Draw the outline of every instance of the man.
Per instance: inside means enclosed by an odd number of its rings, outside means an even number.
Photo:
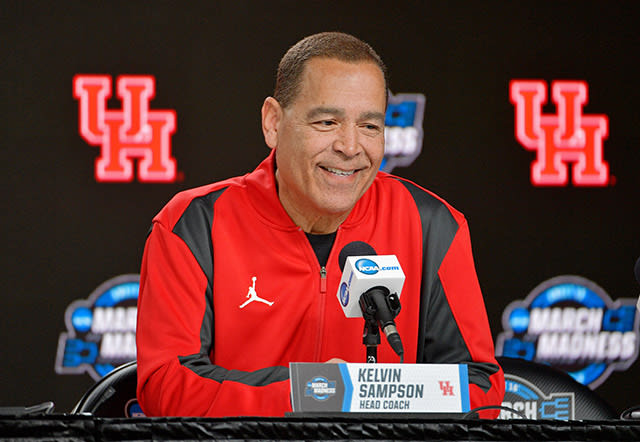
[[[472,259],[468,228],[463,216],[441,199],[408,181],[378,171],[384,152],[384,120],[387,96],[386,69],[377,54],[364,42],[342,33],[322,33],[305,38],[289,50],[280,63],[274,97],[267,97],[261,110],[264,139],[273,152],[250,174],[180,193],[155,217],[142,262],[137,335],[138,353],[138,398],[146,415],[236,416],[241,415],[281,416],[291,410],[288,374],[288,362],[364,362],[366,353],[362,344],[363,319],[346,319],[335,295],[342,274],[337,261],[340,250],[351,241],[366,241],[380,254],[396,254],[407,278],[401,295],[402,309],[395,321],[405,346],[405,363],[469,363],[471,407],[501,404],[505,379],[494,358],[492,338]],[[398,362],[398,358],[384,339],[378,350],[379,362]]]

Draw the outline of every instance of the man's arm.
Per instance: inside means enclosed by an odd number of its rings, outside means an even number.
[[[504,375],[495,358],[493,342],[483,299],[474,266],[467,223],[463,220],[439,268],[432,289],[426,321],[429,326],[426,336],[425,357],[429,362],[452,362],[468,364],[470,385],[470,404],[471,408],[489,405],[500,405],[504,395]],[[497,416],[498,412],[488,413],[493,417]]]
[[[137,396],[143,410],[149,416],[234,416],[245,415],[280,416],[291,410],[287,367],[269,367],[253,372],[246,372],[224,368],[212,363],[209,356],[213,346],[213,305],[212,284],[192,250],[182,238],[159,222],[155,222],[152,231],[148,237],[142,262],[140,292],[138,302],[137,346],[138,376]]]
[[[493,342],[483,299],[476,274],[467,222],[463,215],[434,194],[404,179],[395,178],[406,188],[416,205],[422,228],[422,273],[420,315],[417,356],[417,363],[467,363],[469,368],[470,392],[470,404],[472,409],[481,406],[501,404],[504,394],[504,375],[495,358]],[[498,412],[480,415],[495,417]]]

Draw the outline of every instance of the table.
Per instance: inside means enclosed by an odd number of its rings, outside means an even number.
[[[327,440],[478,440],[513,441],[554,440],[591,441],[640,441],[640,421],[618,420],[604,421],[484,420],[399,418],[309,417],[261,418],[255,417],[219,418],[110,418],[62,414],[55,415],[0,418],[0,438],[31,440],[107,441],[154,440]]]

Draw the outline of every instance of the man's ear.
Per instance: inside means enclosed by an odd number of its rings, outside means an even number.
[[[272,97],[267,97],[264,102],[261,110],[263,135],[266,143],[272,149],[277,147],[278,143],[278,134],[279,124],[283,115],[283,109],[277,100]]]

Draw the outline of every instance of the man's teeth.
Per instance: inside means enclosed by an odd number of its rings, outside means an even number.
[[[355,171],[355,170],[346,171],[329,167],[324,167],[325,169],[326,170],[337,175],[342,176],[348,176],[352,175]]]

